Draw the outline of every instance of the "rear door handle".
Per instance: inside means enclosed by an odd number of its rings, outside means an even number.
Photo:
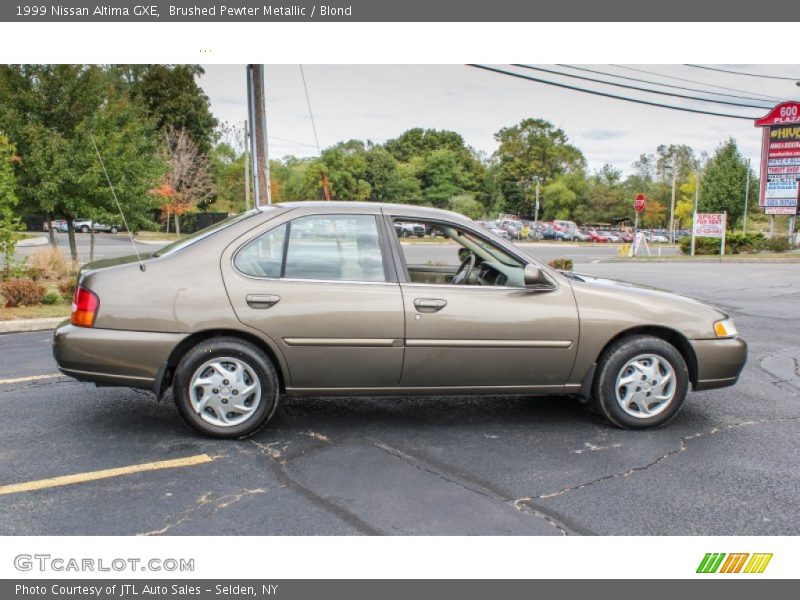
[[[280,296],[268,294],[251,294],[246,296],[246,301],[249,306],[254,309],[263,309],[270,308],[280,301]]]
[[[440,310],[447,305],[447,301],[442,299],[416,298],[414,302],[415,307],[421,312],[435,312]]]

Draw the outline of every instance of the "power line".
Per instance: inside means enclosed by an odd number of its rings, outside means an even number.
[[[685,66],[693,68],[701,69],[743,76],[758,78],[781,80],[796,82],[800,80],[800,77],[796,78],[763,74],[751,73],[706,66],[691,64],[686,64]]]
[[[752,117],[707,111],[685,107],[664,104],[640,99],[636,99],[579,87],[563,83],[556,82],[491,67],[484,65],[472,64],[468,64],[469,67],[485,70],[505,75],[553,86],[618,100],[651,106],[699,114],[753,121],[757,117]]]
[[[699,88],[674,85],[655,81],[615,74],[579,66],[562,64],[556,66],[592,73],[609,77],[633,81],[641,83],[656,85],[673,89],[678,89],[688,91],[694,91],[713,95],[722,96],[765,103],[770,101],[765,99],[751,96],[746,96],[722,93]]]
[[[304,73],[303,64],[299,65],[299,66],[304,88],[309,113],[311,122],[316,145],[317,151],[321,156],[321,151],[316,128],[315,121],[312,109],[307,85],[306,80]]]
[[[671,92],[649,89],[622,83],[611,82],[591,77],[566,73],[546,68],[520,64],[516,64],[512,66],[573,78],[636,91],[684,99],[747,108],[752,108],[764,110],[770,108],[766,106],[738,103],[724,100],[716,100]]]
[[[319,149],[319,146],[314,144],[283,138],[275,136],[268,136],[268,139],[273,140],[279,141],[290,144],[309,147]]]
[[[648,74],[668,79],[703,85],[710,87],[743,93],[752,94],[767,99],[775,101],[780,101],[783,99],[776,97],[762,94],[748,90],[739,89],[695,80],[691,79],[664,74],[653,71],[617,64],[612,64],[611,66],[621,69]]]

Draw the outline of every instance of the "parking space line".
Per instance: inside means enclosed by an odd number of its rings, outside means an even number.
[[[125,475],[158,470],[194,466],[214,461],[207,453],[183,458],[146,463],[64,476],[47,479],[37,480],[15,484],[0,486],[0,495],[4,495],[16,493],[43,489],[93,481]]]
[[[49,374],[30,376],[13,378],[5,379],[0,379],[0,385],[14,384],[41,380],[55,378],[60,377],[64,377],[64,375],[60,373],[53,374]]]

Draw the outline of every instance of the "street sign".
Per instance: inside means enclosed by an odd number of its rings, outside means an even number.
[[[726,213],[696,213],[694,221],[694,235],[697,237],[704,237],[721,238],[725,236],[726,217]]]
[[[759,206],[765,209],[765,214],[796,214],[798,205],[798,182],[800,178],[800,102],[785,102],[776,106],[763,118],[756,120],[755,126],[763,128],[762,143]]]
[[[640,213],[644,211],[646,203],[646,197],[642,194],[638,194],[635,199],[634,206],[636,213]]]

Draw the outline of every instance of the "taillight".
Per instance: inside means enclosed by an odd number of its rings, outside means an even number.
[[[71,318],[72,325],[82,327],[93,327],[97,311],[99,307],[99,299],[95,293],[85,288],[78,286],[75,291],[72,305]]]

